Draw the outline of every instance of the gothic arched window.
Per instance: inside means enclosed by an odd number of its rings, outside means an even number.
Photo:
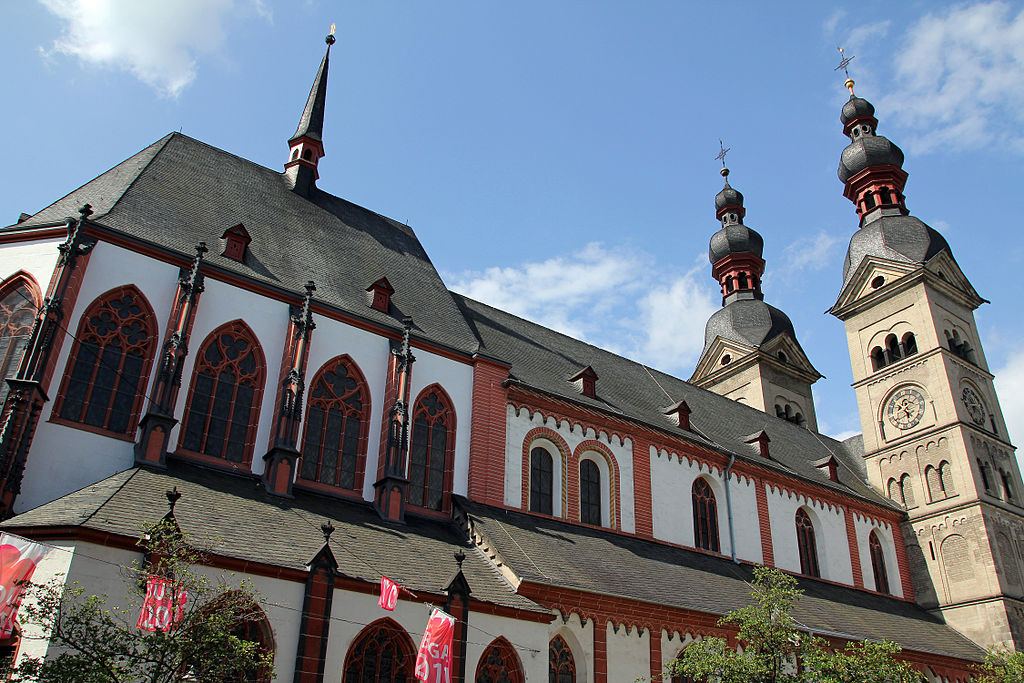
[[[504,637],[498,637],[488,647],[480,658],[475,679],[476,683],[524,683],[525,679],[519,659],[511,645]]]
[[[531,450],[530,459],[530,511],[551,515],[553,508],[553,462],[551,454],[544,448],[536,447]]]
[[[254,645],[256,650],[268,664],[272,662],[276,649],[271,626],[263,610],[249,596],[233,591],[224,594],[204,605],[202,610],[207,613],[215,611],[224,614],[230,614],[234,624],[230,630],[230,635]],[[226,673],[222,672],[202,674],[206,663],[198,662],[191,665],[184,678],[212,683],[269,683],[272,677],[273,667],[260,665]]]
[[[39,303],[38,287],[28,276],[19,274],[8,279],[0,291],[0,407],[5,401],[9,388],[5,380],[15,375],[30,337]]]
[[[310,387],[302,448],[301,479],[351,490],[362,490],[370,405],[369,392],[362,374],[351,358],[345,355],[328,362],[315,375]]]
[[[869,551],[875,584],[875,590],[881,593],[889,594],[890,592],[886,569],[883,549],[877,533],[874,529],[869,536]]]
[[[797,511],[795,518],[801,573],[809,576],[820,577],[814,526],[808,514],[804,509],[800,507]]]
[[[713,492],[707,481],[702,478],[697,478],[692,488],[692,499],[694,538],[696,547],[716,552],[720,551],[716,500]]]
[[[601,474],[598,466],[593,460],[585,459],[580,462],[580,522],[597,526],[601,525],[602,520],[601,507]]]
[[[385,618],[368,625],[354,640],[346,656],[343,673],[343,683],[385,682],[390,683],[413,683],[415,656],[412,642],[405,630],[392,620]]]
[[[142,294],[134,286],[124,286],[103,294],[90,304],[81,319],[54,410],[54,415],[67,422],[87,425],[96,429],[121,435],[133,434],[142,408],[150,367],[158,343],[153,312]]]
[[[210,334],[199,348],[192,384],[183,419],[180,447],[185,450],[234,463],[250,463],[254,444],[265,375],[265,363],[262,351],[254,335],[244,322],[234,321],[219,328]]]
[[[549,643],[549,683],[576,683],[576,666],[572,652],[567,643],[560,635],[556,635]]]
[[[451,489],[455,432],[455,413],[445,392],[436,384],[422,391],[413,410],[409,473],[409,504],[437,510],[447,509],[449,503],[446,495]]]

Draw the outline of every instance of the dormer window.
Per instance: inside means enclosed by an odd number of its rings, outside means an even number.
[[[239,262],[243,262],[247,247],[251,243],[252,239],[243,224],[239,223],[225,231],[222,235],[222,239],[224,242],[223,256]]]
[[[576,384],[577,388],[582,395],[592,398],[596,398],[596,381],[598,377],[595,371],[589,365],[570,379],[570,381]]]
[[[690,420],[691,410],[685,401],[680,401],[665,411],[665,414],[670,416],[675,415],[677,418],[677,424],[679,428],[687,431],[691,431]]]
[[[834,456],[830,456],[826,459],[818,462],[815,466],[820,470],[826,473],[829,479],[834,482],[839,482],[838,475],[838,461]]]
[[[389,314],[390,308],[390,299],[395,290],[390,284],[387,278],[382,277],[370,285],[366,290],[368,294],[370,308]]]
[[[761,432],[751,435],[745,442],[749,444],[756,444],[759,450],[759,454],[763,457],[770,459],[768,444],[770,440],[765,430],[762,430]]]

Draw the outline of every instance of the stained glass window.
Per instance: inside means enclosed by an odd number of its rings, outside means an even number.
[[[426,389],[417,401],[413,413],[413,426],[411,438],[409,474],[409,504],[440,510],[445,506],[444,492],[451,486],[450,482],[454,444],[454,413],[444,392],[439,387]]]
[[[697,478],[693,486],[692,491],[693,523],[695,543],[696,547],[716,552],[720,550],[718,527],[716,498],[708,483],[702,478]]]
[[[36,298],[29,284],[19,277],[11,282],[0,297],[0,407],[6,398],[9,388],[5,380],[15,374],[31,335],[36,311]]]
[[[392,621],[386,619],[371,624],[358,635],[349,650],[344,667],[344,683],[413,683],[413,668],[415,661],[412,642],[404,630]]]
[[[325,365],[314,377],[309,395],[302,452],[300,478],[347,489],[360,489],[362,485],[365,453],[366,431],[368,425],[370,404],[367,386],[357,367],[346,355]]]

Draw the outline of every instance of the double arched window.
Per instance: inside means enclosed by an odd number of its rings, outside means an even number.
[[[925,476],[929,491],[931,501],[937,501],[955,495],[955,491],[952,479],[951,464],[947,461],[942,461],[938,467],[929,464],[925,469]]]
[[[90,305],[82,316],[53,414],[59,419],[120,435],[133,435],[141,411],[151,363],[158,342],[152,309],[141,293],[134,286],[125,286],[103,294]]]
[[[795,522],[801,573],[809,576],[820,577],[820,572],[818,560],[814,526],[810,517],[804,509],[800,508],[796,511]]]
[[[872,530],[869,536],[869,552],[875,585],[875,590],[881,593],[889,594],[890,592],[884,556],[883,547],[876,531]]]
[[[455,412],[447,395],[439,385],[433,385],[423,390],[416,402],[413,412],[409,472],[409,504],[436,510],[448,509],[453,466],[455,429]]]
[[[886,366],[917,353],[918,349],[914,333],[907,331],[900,339],[894,334],[887,335],[884,340],[884,346],[875,346],[870,353],[873,371],[879,370]]]
[[[485,650],[479,661],[475,679],[476,683],[525,683],[525,678],[519,658],[509,641],[503,637],[498,637]]]
[[[589,459],[582,459],[580,463],[580,486],[579,490],[580,504],[580,522],[600,526],[602,522],[601,473],[597,463]]]
[[[907,508],[915,507],[916,503],[915,501],[911,477],[910,475],[905,473],[898,479],[894,477],[889,479],[887,487],[889,498],[894,501]]]
[[[415,655],[412,641],[404,629],[392,620],[385,618],[368,625],[354,640],[346,656],[342,679],[344,683],[384,682],[393,683],[413,683]]]
[[[370,403],[367,385],[357,365],[345,354],[325,364],[314,377],[309,395],[302,449],[301,479],[344,489],[362,490]]]
[[[39,301],[38,286],[27,276],[19,274],[8,279],[0,290],[0,407],[5,401],[9,388],[5,380],[15,375],[31,334]]]
[[[571,650],[567,643],[560,635],[556,635],[549,643],[549,674],[548,679],[549,683],[576,683],[576,664]]]
[[[694,543],[696,547],[716,552],[720,550],[716,499],[710,486],[704,478],[697,478],[692,488]]]
[[[229,462],[247,464],[251,461],[265,376],[265,363],[263,353],[252,331],[242,321],[235,321],[213,331],[202,344],[197,355],[192,385],[183,420],[180,447],[190,452]]]
[[[553,460],[551,454],[543,447],[534,447],[530,453],[530,511],[549,515],[553,514]]]

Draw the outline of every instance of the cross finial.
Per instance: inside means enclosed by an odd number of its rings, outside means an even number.
[[[463,563],[466,557],[465,553],[464,553],[461,548],[454,553],[454,558],[456,561],[458,570],[461,571]]]
[[[175,486],[172,490],[168,490],[165,494],[168,501],[169,509],[169,513],[173,515],[175,505],[178,500],[182,495]]]
[[[847,57],[843,48],[836,46],[841,56],[841,60],[838,66],[834,70],[842,70],[846,76],[846,80],[845,85],[853,97],[853,87],[855,83],[848,73],[848,66],[855,57],[856,56],[851,56]]]
[[[328,543],[331,536],[335,530],[333,525],[330,520],[329,520],[320,527],[324,537],[325,543]]]
[[[722,140],[720,138],[720,150],[715,159],[721,161],[723,169],[726,168],[726,157],[727,153],[732,149],[730,148],[725,148]]]

